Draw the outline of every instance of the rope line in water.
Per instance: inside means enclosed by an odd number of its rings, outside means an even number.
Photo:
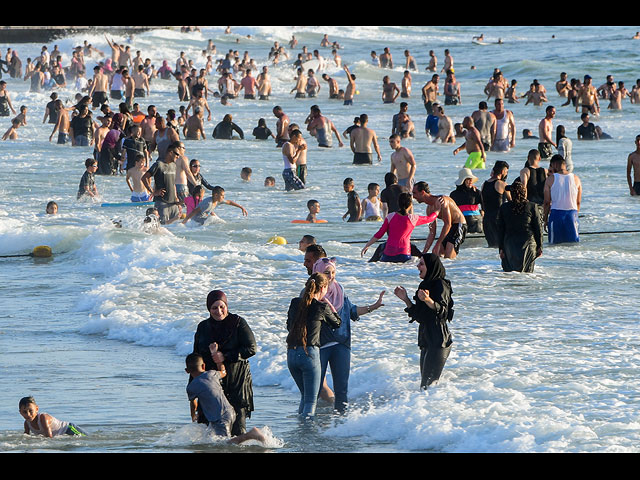
[[[605,231],[583,232],[579,232],[579,236],[586,235],[616,234],[640,233],[640,230],[619,230],[617,231]],[[354,240],[356,241],[343,241],[340,243],[351,244],[367,243],[369,241]],[[485,238],[485,235],[467,235],[465,239],[476,239]],[[426,241],[428,238],[412,238],[411,241]],[[542,235],[549,235],[546,232]],[[436,237],[435,239],[440,238]]]

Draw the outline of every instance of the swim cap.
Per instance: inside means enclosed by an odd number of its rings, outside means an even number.
[[[208,294],[207,299],[207,309],[210,310],[212,305],[217,301],[219,300],[223,301],[228,307],[228,303],[226,295],[223,291],[219,290],[213,290]]]

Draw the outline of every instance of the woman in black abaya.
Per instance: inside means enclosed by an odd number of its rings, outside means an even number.
[[[245,320],[240,316],[229,312],[226,294],[219,290],[213,290],[207,296],[207,308],[210,314],[209,318],[199,323],[194,338],[194,348],[193,352],[201,355],[205,363],[206,370],[218,369],[216,363],[224,363],[227,373],[221,382],[226,396],[236,413],[236,419],[231,432],[233,436],[241,435],[246,432],[246,420],[254,409],[253,400],[252,380],[248,358],[256,354],[256,342],[252,331]]]
[[[415,321],[419,323],[418,336],[418,342],[421,352],[420,356],[421,388],[425,389],[430,385],[438,381],[450,352],[452,343],[452,336],[448,328],[448,323],[454,317],[451,282],[445,278],[446,272],[444,267],[438,256],[428,252],[422,256],[417,266],[422,280],[414,296],[415,304],[410,299],[405,288],[401,286],[396,287],[393,293],[406,304],[405,312],[410,316],[410,323]]]

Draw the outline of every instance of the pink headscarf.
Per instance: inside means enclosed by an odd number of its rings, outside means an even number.
[[[339,313],[344,303],[344,289],[335,279],[329,283],[327,292],[325,297]],[[317,260],[314,265],[312,273],[324,273],[329,266],[333,268],[337,273],[336,265],[336,261],[335,257],[330,258],[324,257]]]

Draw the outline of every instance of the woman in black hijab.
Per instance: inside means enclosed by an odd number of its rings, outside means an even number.
[[[232,428],[232,435],[236,436],[246,432],[246,420],[254,409],[253,400],[252,380],[248,358],[256,354],[256,342],[252,331],[245,320],[241,317],[228,311],[227,296],[220,290],[213,290],[207,296],[207,308],[210,314],[209,318],[199,323],[194,339],[194,348],[193,352],[201,355],[205,363],[206,370],[217,369],[216,363],[223,363],[227,372],[221,383],[226,396],[236,413],[236,420]]]
[[[439,379],[451,349],[452,337],[447,324],[454,317],[451,282],[445,278],[446,272],[444,267],[438,256],[431,253],[425,253],[421,258],[417,266],[422,280],[414,296],[415,304],[410,299],[405,288],[401,286],[396,287],[393,293],[406,304],[405,312],[410,316],[410,323],[415,321],[419,322],[418,339],[418,344],[421,350],[420,358],[421,388],[425,389]]]

